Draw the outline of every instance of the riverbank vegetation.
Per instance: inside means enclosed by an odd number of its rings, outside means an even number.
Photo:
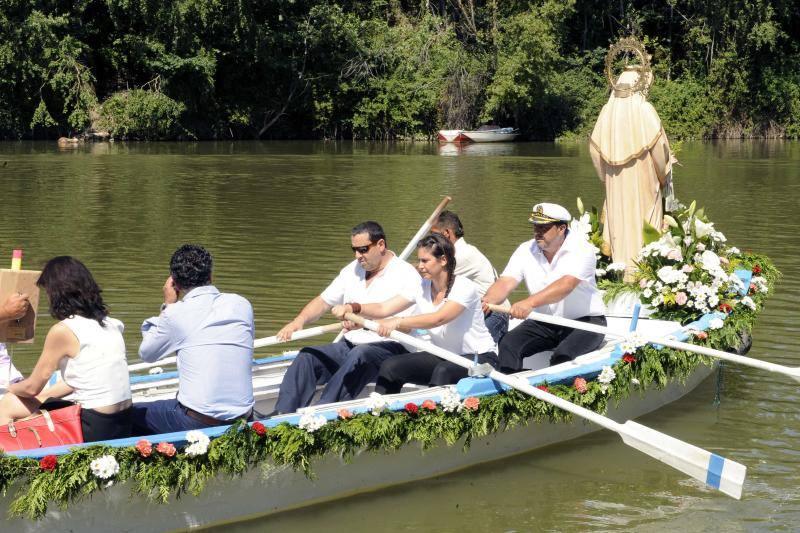
[[[607,95],[602,63],[609,44],[621,36],[634,35],[643,40],[652,56],[655,80],[649,95],[672,138],[800,137],[800,14],[793,0],[620,0],[612,3],[581,0],[177,0],[1,0],[0,23],[0,138],[50,138],[104,131],[117,138],[145,139],[364,138],[374,139],[431,138],[439,128],[469,128],[488,122],[519,127],[527,138],[544,140],[587,135]]]

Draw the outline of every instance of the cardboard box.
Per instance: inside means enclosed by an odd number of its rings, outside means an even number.
[[[31,305],[23,319],[0,323],[0,342],[11,343],[32,343],[34,338],[36,319],[38,312],[39,288],[35,285],[40,275],[41,271],[0,269],[0,306],[4,303],[9,296],[19,292],[29,295]]]

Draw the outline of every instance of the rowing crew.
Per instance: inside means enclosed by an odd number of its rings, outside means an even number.
[[[318,385],[325,385],[318,402],[329,403],[357,398],[367,384],[374,381],[379,393],[399,392],[403,384],[440,385],[454,383],[468,373],[459,366],[385,337],[395,330],[429,335],[433,344],[510,373],[521,370],[523,357],[553,349],[552,359],[536,364],[558,363],[598,348],[603,335],[534,322],[526,318],[533,311],[604,325],[604,306],[595,284],[595,252],[583,238],[568,231],[569,211],[553,203],[535,204],[530,219],[535,237],[519,246],[499,278],[485,256],[464,240],[463,226],[455,213],[442,212],[429,235],[417,242],[417,270],[389,250],[383,228],[371,220],[353,227],[350,238],[355,259],[276,336],[290,341],[292,334],[330,311],[340,319],[349,311],[381,322],[378,334],[344,321],[345,337],[333,343],[302,348],[282,380],[275,412],[290,413],[311,403]],[[132,404],[121,322],[109,317],[96,283],[84,265],[72,257],[56,257],[47,263],[37,284],[47,292],[51,314],[60,321],[49,330],[41,355],[29,378],[12,380],[0,403],[0,425],[31,414],[41,407],[64,405],[64,398],[82,405],[82,424],[86,441],[198,429],[253,418],[252,360],[254,331],[252,306],[240,295],[221,293],[212,284],[212,257],[202,246],[184,245],[173,254],[160,314],[143,322],[139,356],[149,363],[177,353],[180,389],[176,399]],[[503,303],[523,279],[531,296],[513,304],[511,315],[524,321],[508,333],[506,316],[488,312],[487,305]],[[46,388],[55,369],[60,370],[62,380]],[[0,320],[16,318],[13,313],[0,313]]]
[[[512,373],[522,369],[523,358],[552,349],[554,354],[549,360],[534,362],[538,367],[561,362],[592,351],[602,343],[603,335],[535,322],[526,318],[534,311],[605,326],[604,305],[595,283],[596,256],[590,244],[567,229],[571,216],[565,208],[552,203],[535,204],[529,220],[533,225],[535,238],[520,245],[498,279],[484,255],[463,240],[463,229],[456,215],[444,211],[432,228],[434,233],[417,242],[418,266],[415,270],[388,249],[385,233],[376,222],[364,222],[351,230],[351,246],[356,259],[342,269],[332,283],[277,334],[280,339],[289,340],[291,334],[330,311],[340,318],[350,311],[380,321],[380,335],[345,322],[345,337],[333,343],[302,348],[292,363],[281,384],[276,413],[288,413],[311,404],[317,385],[325,385],[318,402],[322,404],[353,399],[373,380],[379,393],[398,392],[404,383],[437,386],[456,382],[468,372],[427,352],[416,352],[402,343],[384,338],[397,329],[408,332],[426,331],[435,345]],[[506,334],[507,323],[498,315],[489,313],[487,304],[501,304],[524,279],[531,296],[512,305],[512,315],[524,322]],[[480,286],[490,272],[493,283]]]

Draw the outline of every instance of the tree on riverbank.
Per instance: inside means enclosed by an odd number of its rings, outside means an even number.
[[[656,80],[649,94],[671,138],[745,137],[749,136],[800,137],[800,11],[793,0],[625,0],[607,3],[587,0],[183,0],[0,0],[0,136],[7,138],[48,138],[100,129],[119,137],[138,139],[197,138],[430,138],[440,127],[473,127],[487,121],[519,127],[528,138],[543,139],[586,135],[607,95],[602,69],[607,46],[622,34],[642,37],[652,54]]]

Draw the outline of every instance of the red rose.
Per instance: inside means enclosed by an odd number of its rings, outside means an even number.
[[[719,305],[719,310],[726,313],[726,314],[730,314],[733,311],[732,306],[726,303],[723,303]]]
[[[174,456],[176,452],[176,448],[173,444],[165,442],[161,442],[156,446],[156,451],[168,457]]]
[[[624,356],[623,354],[622,360],[627,363],[632,363],[636,361],[636,357],[631,354],[625,354]]]
[[[538,385],[535,387],[545,392],[549,392],[549,388],[545,385]]]
[[[416,403],[410,402],[406,404],[405,405],[405,410],[406,410],[408,414],[413,415],[417,414],[419,410],[419,408]]]
[[[436,410],[436,402],[430,399],[424,401],[421,405],[422,408],[429,410]]]
[[[350,410],[343,408],[336,411],[340,419],[347,420],[353,418],[354,415]]]
[[[253,430],[256,434],[260,436],[264,436],[267,432],[267,428],[260,422],[256,421],[251,426]]]
[[[762,268],[760,265],[756,264],[757,265],[754,265],[752,269],[752,273],[757,275],[761,273],[762,273]]]
[[[54,455],[46,455],[40,460],[39,465],[41,470],[46,471],[52,471],[56,468],[57,464],[57,457]]]
[[[477,397],[469,397],[464,400],[463,404],[465,409],[471,410],[473,411],[478,409],[480,401]]]
[[[135,447],[139,452],[141,456],[145,457],[149,457],[152,452],[152,445],[149,441],[145,439],[140,439],[135,446]]]
[[[576,377],[573,384],[575,389],[579,392],[583,394],[583,393],[587,392],[587,383],[585,379],[581,377]]]

